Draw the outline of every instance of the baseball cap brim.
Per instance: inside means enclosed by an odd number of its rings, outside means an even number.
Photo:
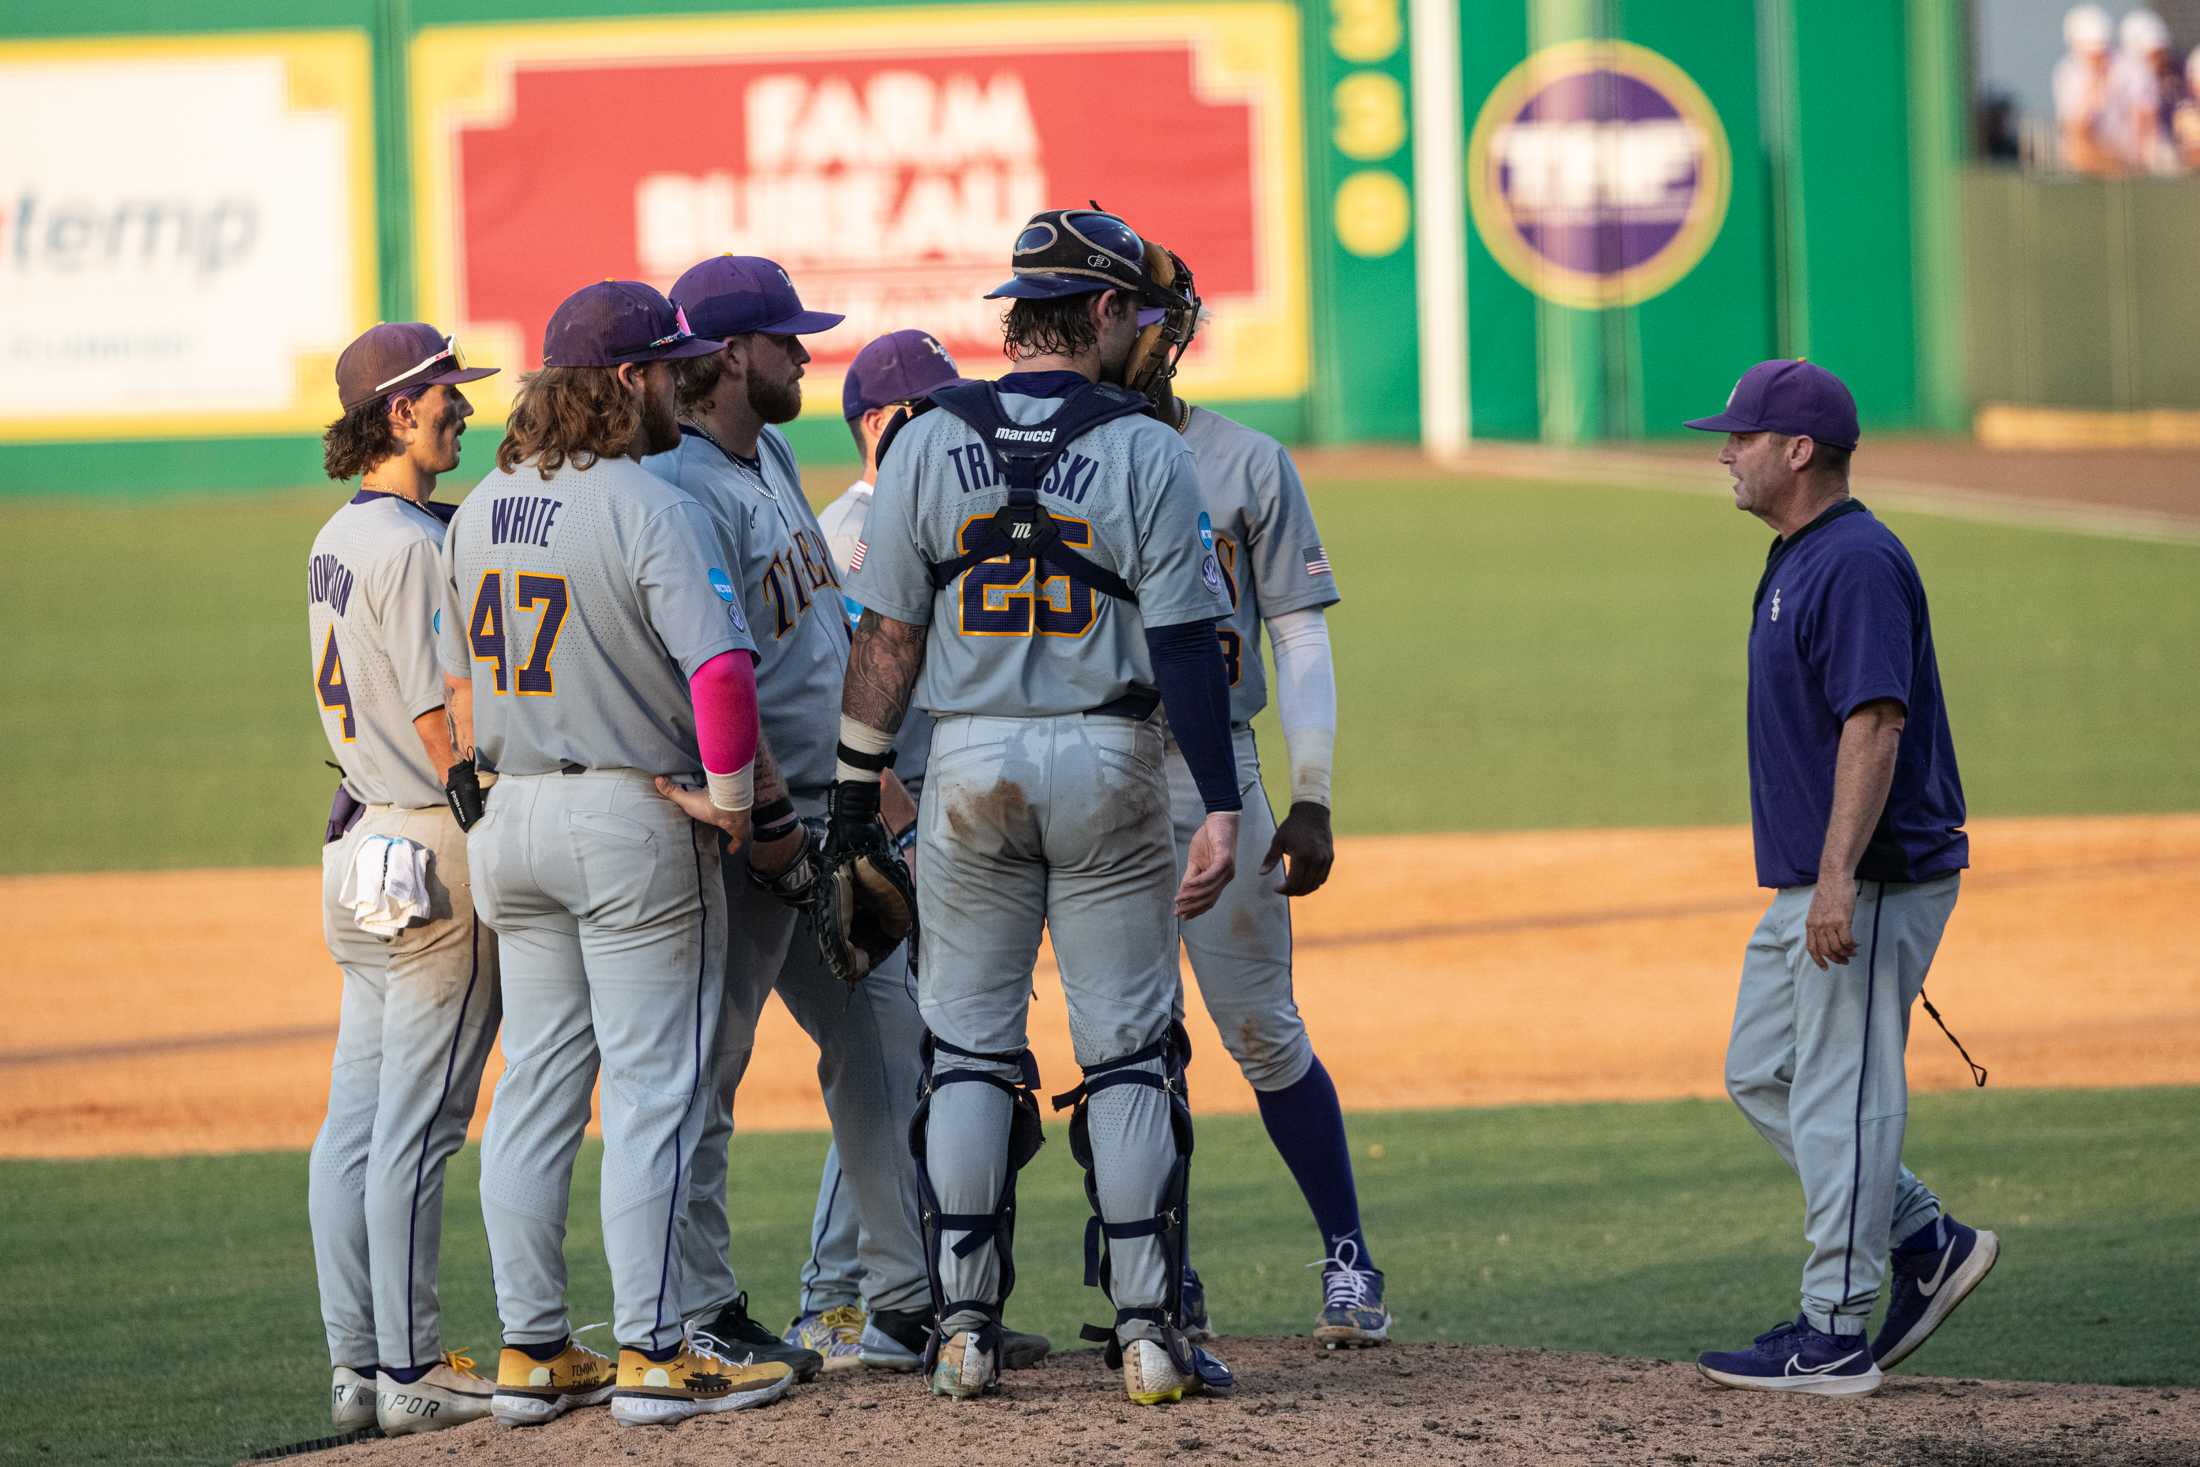
[[[1731,413],[1722,414],[1687,421],[1682,425],[1687,428],[1701,431],[1723,433],[1745,433],[1761,431],[1760,425]]]
[[[652,362],[695,358],[712,355],[723,350],[726,344],[723,339],[694,336],[689,336],[661,348],[650,348],[637,353],[620,354],[618,364],[647,364]]]
[[[1089,277],[1029,274],[1016,276],[988,293],[984,299],[1006,298],[1042,300],[1066,298],[1071,296],[1125,288],[1113,282]]]
[[[777,322],[765,324],[752,328],[756,333],[771,335],[795,335],[820,333],[840,325],[846,318],[844,314],[807,310],[802,310]]]
[[[473,381],[496,375],[501,369],[493,367],[475,367],[435,374],[425,379],[425,385],[455,385]]]

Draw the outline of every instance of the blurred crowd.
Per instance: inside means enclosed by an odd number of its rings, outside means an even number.
[[[2200,170],[2200,46],[2194,46],[2180,65],[2167,23],[2151,9],[2135,9],[2115,23],[2100,5],[2084,4],[2067,11],[2063,24],[2065,51],[2052,74],[2060,162],[2068,170],[2093,175],[2173,174]]]

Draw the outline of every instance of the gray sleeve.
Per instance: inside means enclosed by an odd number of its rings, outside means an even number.
[[[1295,611],[1335,604],[1340,598],[1304,487],[1288,451],[1278,444],[1272,460],[1264,456],[1248,467],[1255,512],[1250,523],[1251,539],[1246,551],[1253,573],[1259,616],[1265,619]]]
[[[882,467],[862,540],[862,563],[846,584],[846,597],[881,615],[916,626],[930,624],[935,593],[930,577],[930,562],[915,533],[913,514],[917,454],[905,443],[901,454]]]
[[[440,623],[436,626],[435,643],[441,669],[449,678],[468,679],[471,674],[471,662],[466,644],[466,610],[455,583],[455,554],[458,538],[455,519],[447,529],[439,554],[437,584],[439,599]]]
[[[444,576],[439,546],[424,536],[407,545],[400,553],[384,558],[378,567],[377,603],[384,648],[392,666],[397,694],[409,719],[445,706],[445,693],[438,653],[437,613],[444,603]]]
[[[1201,491],[1192,450],[1172,433],[1164,458],[1144,463],[1134,481],[1133,517],[1140,538],[1133,581],[1144,626],[1153,628],[1227,617],[1231,610],[1219,566],[1200,529]]]
[[[740,650],[755,655],[756,649],[729,572],[705,558],[723,551],[719,530],[702,506],[689,498],[653,512],[643,523],[630,552],[630,565],[644,617],[683,676],[691,679],[706,662],[727,651]]]

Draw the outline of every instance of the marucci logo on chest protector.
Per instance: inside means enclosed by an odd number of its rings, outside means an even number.
[[[1052,428],[1029,428],[999,427],[994,430],[994,438],[1002,441],[1048,443],[1053,441],[1056,435],[1056,430]]]
[[[1016,540],[1027,540],[1033,536],[1034,526],[1027,522],[1014,522],[1007,527],[1009,538]]]

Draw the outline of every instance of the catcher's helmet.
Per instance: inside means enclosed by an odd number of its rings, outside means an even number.
[[[1146,266],[1147,247],[1137,233],[1119,217],[1096,209],[1047,210],[1032,217],[1016,240],[1012,257],[1013,276],[985,298],[1052,299],[1113,289],[1124,290],[1146,308],[1180,309],[1188,304],[1180,294],[1153,280]]]

